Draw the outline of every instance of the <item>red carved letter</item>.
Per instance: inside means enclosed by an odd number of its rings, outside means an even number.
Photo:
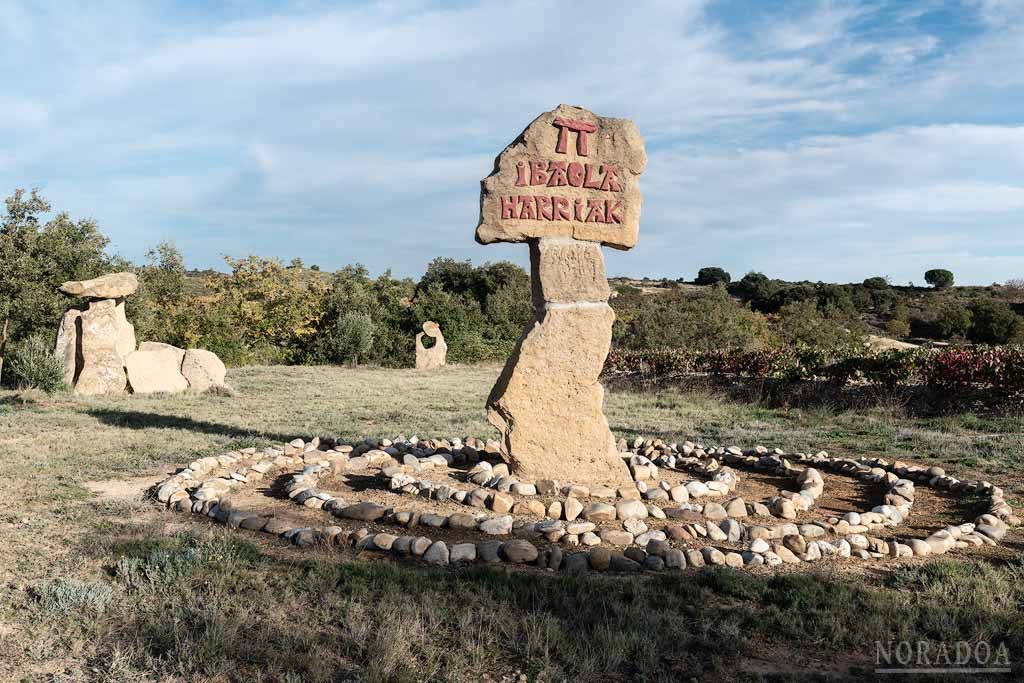
[[[535,198],[537,209],[538,219],[551,221],[553,219],[552,210],[552,201],[551,197],[543,195],[537,195]]]
[[[517,199],[520,204],[520,208],[519,219],[523,220],[526,219],[536,220],[536,216],[535,207],[532,196],[518,196]]]
[[[568,180],[569,184],[575,187],[581,187],[583,183],[584,173],[584,169],[582,165],[576,162],[573,162],[568,165]]]
[[[582,199],[576,199],[574,202],[574,220],[578,222],[585,222],[583,214],[584,203]]]
[[[624,209],[624,205],[622,200],[606,200],[608,204],[606,208],[607,222],[618,224],[622,224],[623,217],[622,213]]]
[[[583,187],[590,189],[599,189],[602,183],[597,179],[593,177],[594,173],[595,165],[591,164],[585,164],[585,178]]]
[[[515,218],[515,197],[511,196],[503,196],[500,198],[501,204],[501,219],[511,219]]]
[[[564,186],[568,184],[566,174],[567,162],[562,161],[550,161],[548,166],[549,178],[547,185],[548,187],[559,186]]]
[[[595,199],[590,199],[588,202],[588,213],[587,222],[598,223],[605,223],[605,203],[603,200]]]
[[[547,174],[545,173],[546,163],[541,160],[534,160],[530,162],[531,171],[530,178],[530,185],[544,185],[547,181]]]
[[[617,177],[617,165],[604,164],[601,169],[605,174],[603,183],[600,188],[601,190],[618,192],[621,189]]]
[[[555,220],[562,220],[571,221],[572,217],[570,207],[570,203],[566,197],[556,196],[553,199],[555,207]]]
[[[518,186],[523,186],[527,185],[526,164],[522,161],[517,162],[517,179],[515,185]]]

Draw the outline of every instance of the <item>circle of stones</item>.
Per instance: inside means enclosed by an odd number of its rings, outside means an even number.
[[[551,481],[521,482],[510,476],[506,465],[498,462],[498,443],[474,440],[421,440],[413,438],[351,444],[329,439],[298,440],[261,451],[251,447],[194,461],[155,487],[157,499],[172,509],[204,515],[226,525],[275,535],[302,547],[333,544],[416,557],[434,565],[473,561],[531,564],[572,573],[609,569],[621,571],[724,565],[735,567],[811,562],[827,557],[871,559],[942,554],[956,548],[998,544],[1011,526],[1020,524],[998,487],[987,481],[959,480],[938,467],[926,467],[874,458],[834,458],[826,452],[788,454],[779,449],[705,448],[689,441],[681,445],[642,439],[617,444],[635,482],[635,488],[597,489]],[[230,501],[232,491],[270,476],[286,475],[283,491],[293,503],[351,520],[415,529],[419,527],[477,531],[495,540],[450,544],[427,537],[360,530],[350,533],[338,526],[296,527],[274,517],[236,508]],[[915,483],[963,496],[978,496],[986,511],[972,522],[935,529],[926,539],[885,540],[871,536],[870,532],[906,522],[914,503]],[[387,507],[366,501],[351,503],[316,487],[324,475],[370,470],[390,492],[459,503],[478,510],[474,513],[434,514]],[[823,470],[885,487],[882,502],[869,510],[796,525],[796,512],[810,510],[824,493]],[[748,503],[736,495],[721,504],[711,499],[733,494],[739,481],[734,468],[789,477],[797,491],[784,490],[764,503]],[[468,471],[456,470],[473,489],[434,483],[420,475],[455,465],[473,465]],[[742,552],[673,547],[670,541],[701,540],[747,544]],[[696,471],[711,478],[672,485],[658,478],[661,471]],[[678,520],[670,539],[663,530],[648,530],[644,518]],[[746,524],[747,515],[779,519],[775,525]],[[557,545],[541,550],[529,540],[542,537]],[[620,521],[624,530],[598,529],[600,522]],[[561,494],[565,499],[546,504],[538,497]],[[589,552],[567,552],[578,545],[592,546]],[[609,551],[604,544],[625,547],[621,554]],[[544,517],[535,523],[520,517]]]

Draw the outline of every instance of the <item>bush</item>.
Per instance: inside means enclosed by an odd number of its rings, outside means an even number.
[[[20,344],[11,362],[11,368],[17,380],[17,386],[21,389],[33,388],[52,393],[65,389],[64,370],[63,360],[55,354],[53,345],[47,337],[41,334],[35,334]]]
[[[991,299],[980,299],[972,303],[970,312],[973,320],[969,333],[969,338],[973,341],[981,343],[1004,344],[1016,338],[1020,332],[1021,323],[1020,319],[1008,304]]]
[[[869,277],[863,281],[863,287],[872,290],[883,290],[887,289],[891,286],[885,277],[876,276],[874,277]]]
[[[972,325],[972,312],[963,306],[955,303],[948,303],[940,309],[935,321],[935,329],[942,338],[961,337],[966,336]]]
[[[326,345],[329,350],[330,360],[340,363],[347,363],[353,366],[358,364],[359,360],[366,357],[372,346],[374,333],[374,322],[368,313],[349,312],[339,319],[330,339],[326,340]]]
[[[69,614],[77,611],[102,612],[112,600],[113,592],[110,586],[105,583],[97,582],[84,582],[74,579],[62,577],[45,581],[36,587],[34,591],[36,598],[42,607],[49,611],[64,614]]]
[[[910,325],[908,319],[892,318],[886,325],[886,333],[889,337],[896,338],[904,338],[910,336]]]
[[[731,282],[731,274],[719,267],[704,267],[699,270],[695,283],[698,285],[706,286],[718,283],[727,284]]]
[[[951,287],[954,283],[954,276],[951,271],[943,269],[932,269],[927,271],[924,276],[927,283],[938,289]]]
[[[847,318],[836,309],[827,317],[823,315],[812,300],[787,303],[779,312],[777,328],[780,335],[790,344],[827,350],[835,350],[847,348],[859,348],[863,346],[867,331],[863,323],[855,319]]]
[[[651,295],[621,296],[612,300],[618,318],[613,329],[613,338],[617,345],[632,349],[686,348],[701,351],[723,348],[757,349],[771,342],[772,335],[764,317],[738,304],[729,297],[720,284],[698,293],[676,291]]]

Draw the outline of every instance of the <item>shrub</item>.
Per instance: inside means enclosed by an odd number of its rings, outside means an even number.
[[[36,597],[41,606],[46,610],[66,614],[80,610],[94,612],[102,612],[110,602],[113,596],[113,591],[109,585],[99,582],[84,582],[64,577],[45,581],[36,587],[34,591]]]
[[[763,312],[771,312],[778,309],[778,305],[773,304],[774,297],[782,289],[782,285],[778,281],[770,279],[762,273],[754,272],[749,272],[741,280],[730,287],[730,292],[751,304],[754,309]]]
[[[947,303],[940,310],[935,320],[935,329],[942,338],[960,337],[965,336],[971,328],[972,320],[972,312],[963,306],[955,303]]]
[[[847,348],[858,348],[863,345],[866,329],[862,322],[852,319],[846,318],[838,311],[827,317],[823,315],[812,300],[788,303],[779,312],[777,327],[779,334],[790,344],[821,349],[826,351]]]
[[[65,388],[63,360],[55,354],[53,345],[48,337],[37,333],[20,344],[11,362],[11,368],[17,380],[18,387],[22,389],[36,388],[51,394]]]
[[[954,283],[954,276],[951,271],[943,269],[932,269],[927,271],[924,275],[926,282],[938,289],[951,287]]]
[[[1018,334],[1021,323],[1020,319],[1008,304],[991,299],[980,299],[972,303],[970,312],[973,320],[969,333],[969,338],[975,342],[995,344],[1004,344],[1016,338]]]
[[[332,335],[326,342],[330,360],[340,363],[347,363],[354,366],[358,364],[359,360],[366,357],[373,343],[374,324],[372,319],[368,313],[348,312],[338,320]]]
[[[632,349],[682,348],[705,351],[721,348],[757,349],[770,342],[772,335],[764,317],[740,305],[729,297],[720,284],[698,293],[677,292],[629,297],[622,296],[613,300],[618,319],[613,330],[613,337],[618,345]]]
[[[884,290],[890,287],[888,280],[884,277],[878,276],[870,277],[863,281],[863,287],[872,290]]]
[[[704,286],[712,285],[717,283],[728,284],[731,282],[731,274],[719,267],[704,267],[699,270],[695,283]]]
[[[886,333],[889,337],[896,338],[904,338],[910,336],[910,325],[907,319],[893,318],[886,323]]]

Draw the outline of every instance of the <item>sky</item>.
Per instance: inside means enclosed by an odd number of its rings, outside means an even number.
[[[921,285],[927,268],[949,268],[961,284],[988,284],[1024,276],[1024,2],[1008,0],[861,2],[659,1],[341,2],[89,3],[1,0],[0,5],[0,191],[38,187],[55,208],[97,220],[113,251],[136,261],[161,240],[176,243],[191,268],[224,268],[223,256],[298,257],[327,271],[358,261],[374,272],[418,277],[433,257],[529,263],[525,245],[477,245],[472,238],[479,214],[479,180],[491,171],[494,157],[537,115],[562,103],[582,105],[600,115],[633,118],[646,141],[649,163],[640,183],[644,198],[638,246],[629,252],[606,251],[608,274],[692,279],[700,266],[721,265],[738,278],[751,269],[789,280],[852,282],[877,275]]]

